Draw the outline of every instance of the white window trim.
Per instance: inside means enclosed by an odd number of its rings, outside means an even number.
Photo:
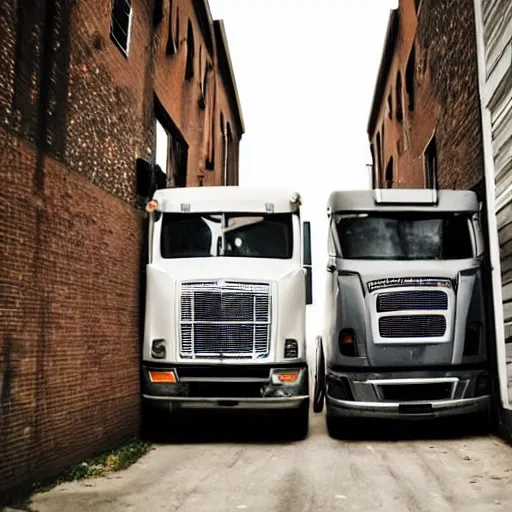
[[[113,15],[112,11],[113,7],[113,2],[112,0],[111,17],[111,25],[110,32],[112,37],[115,41],[117,48],[121,51],[124,56],[128,58],[129,54],[131,39],[131,32],[133,21],[133,4],[130,0],[130,9],[128,22],[127,35],[126,49],[122,46],[120,42],[115,38],[114,33],[112,29],[112,25],[114,21],[113,19]],[[127,0],[122,0],[125,1]]]

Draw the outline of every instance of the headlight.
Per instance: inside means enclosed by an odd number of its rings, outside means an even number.
[[[152,341],[151,348],[151,354],[153,358],[158,359],[164,359],[166,356],[166,349],[165,340],[163,339],[155,339]]]
[[[298,344],[297,340],[293,339],[286,339],[285,341],[284,356],[286,358],[297,358],[298,356]]]

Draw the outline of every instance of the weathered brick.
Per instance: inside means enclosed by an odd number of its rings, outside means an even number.
[[[414,0],[400,0],[398,11],[398,30],[395,47],[390,49],[390,66],[381,66],[385,76],[381,94],[377,94],[372,109],[373,122],[369,123],[369,142],[376,148],[377,134],[385,132],[381,161],[377,169],[376,186],[385,186],[385,168],[391,156],[395,163],[393,187],[426,187],[423,153],[431,137],[435,132],[438,161],[438,181],[441,188],[467,189],[476,187],[483,180],[483,162],[473,2],[469,0],[453,2],[446,0],[423,0],[417,14]],[[413,44],[415,48],[416,62],[414,78],[415,84],[415,111],[409,111],[407,107],[408,96],[405,88],[407,63]],[[396,117],[396,87],[398,71],[402,75],[403,121],[399,122]],[[388,118],[387,97],[391,90],[393,95],[393,118]],[[406,151],[400,150],[405,141]]]
[[[2,186],[0,190],[0,438],[0,507],[8,496],[36,481],[56,474],[67,465],[138,432],[139,418],[140,287],[143,214],[136,206],[136,158],[154,161],[155,143],[155,94],[189,146],[187,186],[223,184],[221,114],[233,132],[233,156],[237,173],[238,145],[244,128],[218,31],[202,0],[163,1],[163,16],[154,27],[154,9],[157,3],[150,0],[135,0],[129,56],[125,58],[110,38],[111,1],[99,0],[19,0],[0,2],[0,153],[2,157]],[[180,10],[180,44],[173,55],[166,53],[170,5]],[[195,77],[185,81],[187,25],[191,20],[195,43]],[[207,58],[213,65],[204,107],[201,103],[201,84]]]

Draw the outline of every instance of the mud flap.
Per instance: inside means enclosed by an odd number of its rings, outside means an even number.
[[[324,407],[326,386],[325,359],[323,349],[321,336],[317,336],[316,341],[317,345],[316,350],[315,373],[313,403],[313,409],[314,413],[321,413]]]

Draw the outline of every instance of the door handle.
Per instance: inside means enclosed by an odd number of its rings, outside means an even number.
[[[332,273],[336,271],[336,265],[334,264],[328,264],[327,267],[327,271]]]

